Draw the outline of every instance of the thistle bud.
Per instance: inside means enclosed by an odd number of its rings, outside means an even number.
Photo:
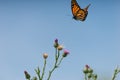
[[[92,77],[92,73],[88,73],[88,78],[91,78]]]
[[[94,74],[94,78],[97,79],[97,74]]]
[[[44,53],[43,56],[44,59],[47,59],[48,55],[47,53]]]
[[[90,68],[89,65],[85,65],[85,66],[87,69]]]
[[[83,70],[83,73],[87,74],[88,72],[88,68],[85,67]]]
[[[57,48],[59,44],[58,43],[58,39],[55,39],[54,43],[54,47]]]
[[[86,64],[83,70],[83,71],[86,75],[88,73],[88,69],[91,68],[87,65]]]
[[[26,71],[24,71],[25,77],[26,79],[30,79],[30,74]]]
[[[62,45],[58,45],[57,49],[60,50],[64,49],[63,48],[63,46]]]

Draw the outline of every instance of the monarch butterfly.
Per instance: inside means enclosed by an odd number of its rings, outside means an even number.
[[[71,9],[73,16],[74,19],[77,20],[84,21],[86,18],[88,14],[88,11],[87,11],[90,5],[90,4],[83,9],[81,9],[76,0],[71,0]]]

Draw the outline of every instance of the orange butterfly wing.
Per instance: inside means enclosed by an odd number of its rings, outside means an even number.
[[[71,0],[71,8],[73,16],[76,16],[78,11],[81,9],[77,2],[75,1],[77,0]]]
[[[88,13],[87,9],[89,8],[90,4],[85,8],[83,9],[81,9],[76,0],[71,0],[71,9],[73,16],[73,17],[75,20],[79,20],[84,21],[86,18]]]

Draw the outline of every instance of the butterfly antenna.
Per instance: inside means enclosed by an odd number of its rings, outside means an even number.
[[[86,9],[85,7],[84,9],[86,12],[91,4],[90,3],[87,7],[86,5]]]

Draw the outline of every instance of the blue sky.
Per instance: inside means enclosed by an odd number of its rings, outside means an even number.
[[[34,70],[37,66],[41,66],[42,68],[43,62],[42,54],[46,51],[49,55],[48,59],[48,66],[51,67],[51,65],[54,60],[54,50],[53,45],[54,39],[58,38],[60,43],[64,45],[66,49],[70,50],[70,55],[64,60],[60,67],[54,72],[52,77],[51,80],[71,80],[75,79],[76,80],[80,80],[84,78],[82,71],[83,67],[87,64],[91,66],[98,75],[98,79],[110,78],[116,66],[118,65],[120,66],[119,58],[120,54],[120,14],[120,1],[118,0],[108,0],[104,1],[98,0],[100,1],[92,0],[77,0],[78,4],[83,8],[89,4],[90,3],[92,4],[89,8],[89,12],[85,22],[77,21],[75,21],[72,17],[70,5],[71,0],[13,0],[9,1],[5,0],[3,1],[1,0],[0,3],[0,65],[1,63],[0,70],[0,79],[3,80],[25,80],[24,74],[24,70],[27,70],[30,74],[35,75]],[[120,76],[116,79],[119,80]]]

